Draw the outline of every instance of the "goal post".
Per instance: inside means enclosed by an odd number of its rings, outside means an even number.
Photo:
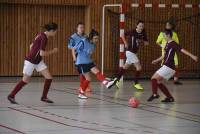
[[[102,42],[101,40],[102,45],[101,62],[101,67],[102,73],[105,73],[105,44],[106,46],[105,41],[105,22],[106,16],[105,12],[107,8],[112,7],[116,7],[119,14],[119,33],[120,31],[119,35],[118,40],[119,38],[119,49],[118,53],[119,57],[118,62],[119,62],[118,66],[119,68],[123,66],[124,65],[125,53],[124,43],[122,40],[122,35],[124,34],[125,28],[126,16],[125,18],[124,5],[122,4],[108,4],[103,6],[102,17]],[[173,9],[183,8],[188,9],[200,9],[200,4],[185,4],[181,3],[177,4],[168,4],[144,3],[133,3],[129,5],[131,6],[129,7],[134,8],[139,8],[144,9],[142,8],[153,9],[166,9],[164,8],[170,9],[168,8]]]

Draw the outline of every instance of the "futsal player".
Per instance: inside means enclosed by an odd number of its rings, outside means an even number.
[[[173,31],[172,39],[178,44],[179,44],[179,39],[177,35],[177,34],[174,29],[175,29],[175,24],[171,21],[167,21],[165,28]],[[178,61],[178,57],[176,53],[175,54],[174,58],[175,64],[175,72],[176,70],[174,77],[174,84],[178,85],[182,85],[182,84],[179,80],[179,74]],[[162,51],[162,55],[164,56],[164,49],[166,45],[167,44],[165,39],[164,37],[164,33],[162,32],[161,31],[157,39],[156,43],[160,46]]]
[[[85,92],[91,80],[90,72],[96,75],[97,79],[101,81],[103,85],[104,85],[108,88],[110,88],[108,87],[114,83],[112,82],[108,82],[110,81],[106,80],[104,76],[96,66],[93,61],[91,57],[93,52],[94,52],[95,46],[98,43],[99,39],[99,34],[97,31],[93,30],[92,30],[89,35],[89,38],[82,38],[80,42],[76,44],[75,45],[73,48],[77,53],[77,56],[75,60],[79,71],[80,75],[84,75],[85,79],[81,84],[81,88],[80,92],[78,96],[78,98],[82,99],[86,99],[88,98],[85,94]]]
[[[85,33],[85,24],[83,22],[79,22],[77,25],[76,29],[77,31],[76,33],[72,34],[69,40],[68,44],[68,48],[72,50],[72,55],[74,64],[75,64],[77,55],[77,52],[73,49],[72,49],[75,45],[75,44],[79,43],[81,39],[87,38],[87,35]],[[80,75],[80,86],[81,84],[85,79],[84,75]],[[89,85],[86,91],[89,92],[91,92],[91,88],[90,85]],[[79,89],[80,91],[80,88]]]
[[[49,23],[44,26],[45,32],[42,32],[37,35],[34,40],[30,46],[30,51],[26,57],[25,58],[23,72],[23,77],[21,81],[17,83],[17,84],[12,91],[8,96],[8,100],[13,104],[17,104],[17,102],[15,100],[15,96],[23,87],[29,83],[31,77],[34,70],[35,70],[43,75],[45,79],[44,87],[43,92],[41,99],[41,101],[48,103],[53,103],[53,101],[47,98],[47,95],[52,82],[52,76],[48,69],[47,65],[44,63],[43,58],[44,57],[49,56],[58,52],[58,48],[54,48],[54,49],[48,51],[46,50],[47,42],[49,37],[53,37],[56,34],[58,26],[56,23]]]
[[[186,55],[190,57],[195,61],[197,62],[199,57],[195,56],[186,50],[184,49],[179,45],[172,39],[173,35],[173,31],[166,29],[164,32],[164,37],[167,42],[167,43],[164,50],[164,57],[163,55],[159,58],[155,60],[152,61],[152,64],[155,64],[163,60],[163,62],[162,67],[155,72],[151,79],[152,89],[153,94],[152,95],[147,101],[152,101],[159,98],[158,91],[157,93],[158,88],[161,90],[166,97],[162,102],[174,102],[174,98],[173,97],[166,86],[162,82],[163,80],[167,80],[171,78],[175,73],[175,62],[174,57],[176,53],[177,52],[181,52]]]
[[[126,61],[125,65],[121,68],[120,69],[118,73],[116,78],[114,78],[115,84],[116,82],[117,87],[119,87],[119,81],[127,69],[131,67],[133,64],[136,69],[135,74],[133,87],[134,87],[138,90],[143,90],[143,88],[139,82],[139,80],[138,80],[140,76],[142,68],[140,62],[139,57],[138,59],[137,53],[141,44],[148,45],[149,43],[148,41],[146,32],[144,28],[144,22],[140,20],[137,22],[136,29],[130,30],[126,32],[125,33],[122,37],[123,40],[125,44],[126,52]],[[125,38],[126,36],[127,38],[127,39]]]

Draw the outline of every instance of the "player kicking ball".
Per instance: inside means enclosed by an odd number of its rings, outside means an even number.
[[[157,59],[152,61],[152,64],[155,64],[162,61],[163,59],[163,64],[161,68],[157,70],[155,74],[153,75],[151,79],[152,89],[153,94],[152,95],[147,101],[149,101],[149,102],[159,98],[158,91],[157,93],[158,88],[161,90],[166,97],[165,99],[160,102],[174,102],[174,98],[173,97],[166,86],[161,82],[164,80],[168,80],[175,75],[175,65],[174,56],[176,52],[181,52],[186,55],[187,55],[197,62],[199,57],[195,56],[186,50],[184,49],[179,45],[172,39],[173,33],[171,30],[167,30],[167,28],[164,32],[164,38],[166,39],[167,43],[164,50],[165,51],[164,55]]]
[[[108,89],[113,83],[113,81],[109,82],[111,81],[106,80],[104,76],[96,66],[93,61],[91,57],[95,49],[95,45],[98,43],[99,39],[99,34],[97,31],[93,30],[92,30],[89,35],[89,38],[83,38],[78,42],[80,43],[75,44],[75,46],[71,49],[74,49],[77,53],[77,57],[75,57],[75,60],[78,71],[80,75],[84,75],[85,78],[83,82],[81,82],[81,88],[79,92],[78,98],[82,99],[86,99],[88,98],[85,94],[85,92],[88,87],[91,80],[91,78],[90,73],[91,73],[95,74],[98,80],[102,82],[102,84],[106,86]]]

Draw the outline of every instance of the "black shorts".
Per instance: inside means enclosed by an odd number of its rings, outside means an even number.
[[[77,65],[77,69],[79,73],[80,74],[84,74],[90,72],[92,68],[96,66],[94,63],[90,63],[88,64],[81,64]]]

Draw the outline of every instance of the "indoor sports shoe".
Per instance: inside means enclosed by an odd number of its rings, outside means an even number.
[[[18,104],[15,100],[15,98],[10,96],[7,97],[7,98],[10,102],[12,104]]]
[[[78,95],[79,100],[80,99],[88,99],[88,97],[81,93]]]
[[[169,97],[166,98],[160,102],[168,103],[169,102],[174,102],[174,98],[173,97],[167,98]]]
[[[115,78],[111,81],[108,81],[105,86],[109,89],[116,84],[117,80],[117,78]]]
[[[143,86],[142,88],[141,84],[138,83],[133,85],[137,90],[143,90]]]
[[[177,85],[183,85],[183,83],[179,81],[174,81],[174,84]]]
[[[121,83],[121,82],[117,80],[116,82],[116,86],[119,90]]]
[[[41,98],[41,101],[48,103],[55,103],[53,101],[47,98]]]
[[[158,94],[154,94],[146,101],[150,102],[154,100],[154,99],[158,99],[160,96]]]

